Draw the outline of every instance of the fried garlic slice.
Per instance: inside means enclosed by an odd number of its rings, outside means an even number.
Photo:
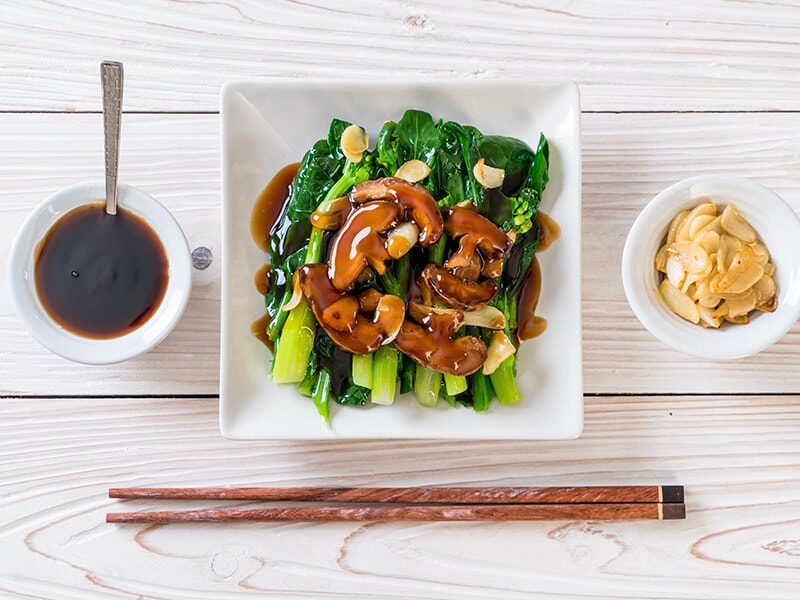
[[[735,204],[728,204],[720,213],[712,202],[702,202],[693,208],[680,211],[673,217],[663,245],[658,248],[653,265],[663,276],[658,290],[666,305],[674,312],[683,318],[704,327],[719,328],[723,322],[742,324],[749,322],[749,314],[754,310],[771,312],[777,309],[777,289],[773,277],[775,268],[766,245],[758,239],[755,230],[739,213]]]
[[[675,313],[687,320],[695,324],[699,322],[699,315],[698,308],[695,302],[679,289],[672,285],[668,279],[664,279],[659,288],[660,294],[666,305]]]

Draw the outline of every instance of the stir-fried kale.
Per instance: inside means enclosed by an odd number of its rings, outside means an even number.
[[[305,262],[323,262],[326,258],[325,233],[310,226],[309,216],[323,203],[347,194],[359,182],[393,175],[408,160],[421,160],[431,168],[430,175],[420,182],[433,196],[441,210],[468,201],[505,232],[513,232],[514,242],[498,281],[499,291],[492,303],[505,314],[507,335],[514,341],[519,295],[538,246],[539,228],[535,217],[548,179],[549,147],[543,134],[535,150],[517,138],[482,134],[477,128],[450,121],[435,121],[429,113],[419,110],[407,110],[398,121],[386,121],[377,135],[374,150],[365,152],[360,162],[348,162],[341,148],[342,133],[351,123],[334,118],[325,139],[318,140],[304,156],[283,211],[270,236],[270,288],[265,300],[270,319],[268,336],[277,342],[272,374],[276,381],[296,381],[301,392],[312,397],[322,418],[328,422],[330,396],[339,404],[364,405],[371,396],[373,402],[392,403],[398,379],[401,393],[415,391],[421,403],[432,404],[439,396],[452,405],[470,406],[476,411],[486,411],[495,396],[503,403],[518,400],[515,354],[508,358],[490,377],[479,371],[465,378],[431,372],[388,345],[371,355],[351,355],[336,347],[316,322],[306,300],[291,311],[281,310],[292,295],[291,276]],[[440,265],[457,243],[445,237],[428,249],[418,247],[389,265],[387,273],[367,283],[382,292],[405,297],[418,266],[430,261]],[[497,189],[484,189],[477,180],[472,168],[482,158],[488,166],[504,170],[503,185]],[[472,327],[468,334],[489,338],[490,331]]]

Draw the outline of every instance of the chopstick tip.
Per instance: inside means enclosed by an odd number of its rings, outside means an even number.
[[[662,505],[662,520],[680,520],[686,518],[686,513],[685,504],[681,503],[666,503]]]
[[[661,493],[662,497],[661,501],[665,503],[684,503],[684,486],[680,485],[666,485],[661,487]]]

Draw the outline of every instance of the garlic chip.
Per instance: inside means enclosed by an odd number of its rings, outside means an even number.
[[[480,158],[473,167],[473,173],[477,181],[485,188],[489,189],[498,188],[503,184],[505,173],[506,172],[502,169],[495,168],[485,164],[484,158]]]
[[[723,322],[747,324],[752,310],[772,312],[777,309],[777,289],[773,278],[775,269],[766,245],[757,238],[755,230],[739,213],[735,204],[728,204],[719,215],[714,203],[703,202],[693,208],[678,212],[670,224],[665,242],[658,248],[653,265],[664,277],[657,291],[668,308],[683,318],[706,327],[719,328]]]
[[[361,161],[364,153],[367,150],[369,138],[365,130],[361,127],[357,125],[349,125],[343,132],[341,138],[341,148],[347,160],[353,163],[357,163]]]
[[[431,168],[424,162],[418,159],[414,159],[405,162],[400,166],[394,176],[413,183],[418,182],[426,178],[431,172]]]

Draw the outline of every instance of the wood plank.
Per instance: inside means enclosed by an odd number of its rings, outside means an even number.
[[[100,110],[98,63],[104,58],[124,61],[126,68],[125,107],[129,110],[170,111],[216,111],[220,86],[227,79],[249,77],[279,77],[319,79],[411,78],[416,79],[502,78],[571,79],[581,83],[585,110],[799,110],[800,14],[793,3],[716,0],[699,4],[690,0],[600,3],[586,1],[525,3],[448,0],[444,2],[317,2],[232,0],[222,3],[169,2],[146,0],[130,4],[35,0],[8,5],[0,15],[0,110]]]
[[[800,390],[800,379],[795,379],[796,350],[800,341],[800,327],[796,325],[782,341],[756,356],[731,362],[693,359],[663,345],[635,319],[625,297],[620,272],[622,251],[628,230],[644,206],[663,189],[681,179],[702,174],[725,173],[751,178],[774,190],[800,213],[800,132],[793,125],[784,131],[778,123],[784,118],[773,115],[740,114],[733,115],[583,115],[583,292],[584,373],[586,391],[605,393],[634,392],[775,392]],[[786,115],[789,121],[795,122],[795,116]]]
[[[184,317],[172,334],[149,354],[119,365],[84,368],[47,352],[25,332],[14,313],[7,293],[0,295],[0,358],[0,395],[39,394],[145,394],[174,393],[201,394],[218,393],[219,350],[220,205],[218,116],[124,115],[122,129],[120,180],[152,194],[175,214],[192,248],[208,246],[216,260],[204,271],[195,270],[192,295]],[[33,207],[64,186],[87,180],[103,180],[102,118],[98,115],[4,115],[0,116],[0,175],[5,184],[0,191],[0,214],[2,218],[2,255],[7,257],[16,232]],[[4,286],[7,265],[5,260],[0,266]]]
[[[231,598],[245,590],[270,595],[387,598],[520,598],[540,595],[563,599],[585,594],[600,598],[792,598],[797,584],[796,529],[800,497],[800,436],[800,397],[660,397],[588,399],[585,436],[569,442],[446,442],[355,441],[335,443],[231,442],[218,437],[215,399],[30,399],[0,402],[0,490],[0,589],[4,595],[33,597],[124,595],[176,597],[191,587],[194,597]],[[106,511],[153,508],[150,500],[122,501],[107,499],[107,487],[134,485],[589,485],[669,482],[686,485],[686,521],[622,523],[588,521],[536,523],[420,524],[208,524],[193,526],[114,526],[103,523]],[[176,500],[174,508],[201,508],[208,504]]]
[[[641,114],[627,115],[587,114],[583,116],[583,289],[584,389],[589,393],[799,392],[800,370],[795,368],[800,329],[797,325],[779,344],[755,357],[730,363],[695,360],[668,349],[638,324],[624,297],[619,270],[622,247],[628,230],[641,208],[664,187],[682,178],[703,173],[731,172],[753,178],[777,191],[800,213],[800,114]],[[219,330],[219,151],[217,115],[125,115],[120,178],[153,194],[175,213],[193,247],[208,246],[217,258],[207,271],[198,271],[188,312],[172,336],[150,354],[118,366],[81,367],[49,354],[28,336],[13,313],[6,293],[0,296],[0,395],[111,394],[216,394],[218,390]],[[18,227],[35,204],[62,186],[102,175],[101,119],[96,115],[20,115],[0,114],[0,176],[6,184],[0,191],[0,245],[6,255]],[[712,368],[719,376],[707,376]]]

